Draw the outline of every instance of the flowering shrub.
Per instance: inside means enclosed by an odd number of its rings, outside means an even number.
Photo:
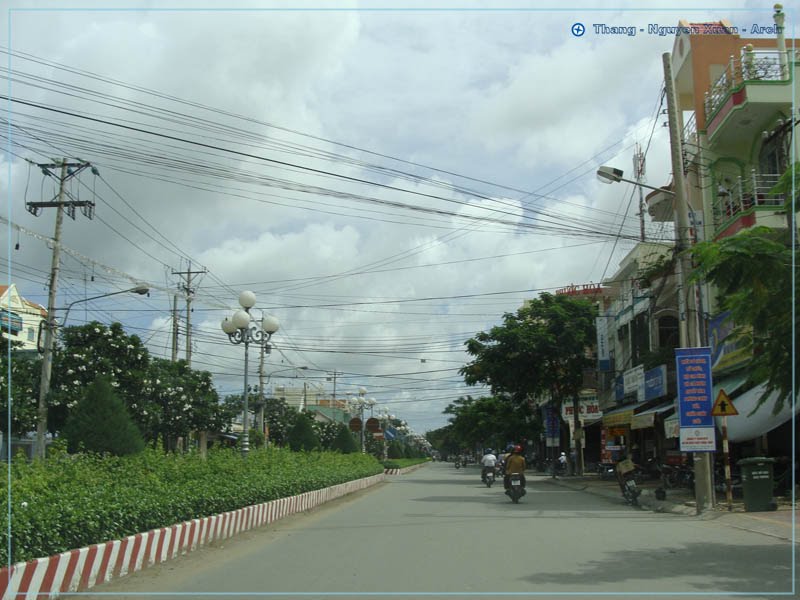
[[[252,450],[245,461],[237,451],[229,449],[212,449],[205,460],[195,454],[167,454],[150,449],[134,456],[116,457],[92,455],[69,455],[55,447],[46,461],[15,460],[11,466],[11,562],[25,561],[170,525],[194,518],[200,518],[381,473],[384,467],[369,455],[319,452],[292,452],[287,449],[271,448]],[[7,522],[0,532],[0,562],[9,563]],[[8,514],[8,497],[0,497],[0,512]]]

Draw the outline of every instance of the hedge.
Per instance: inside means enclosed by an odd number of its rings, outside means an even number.
[[[6,516],[6,526],[0,534],[0,564],[30,560],[170,525],[192,519],[205,517],[382,473],[385,468],[371,455],[322,452],[293,452],[278,447],[252,450],[246,460],[234,449],[210,450],[206,461],[196,454],[178,455],[148,449],[137,455],[121,457],[58,453],[44,461],[14,460],[10,467],[12,539],[11,560],[8,555],[8,497],[0,499],[0,508]]]

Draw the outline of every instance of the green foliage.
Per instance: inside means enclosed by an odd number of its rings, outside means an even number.
[[[9,431],[8,412],[8,404],[11,400],[11,415],[10,430],[13,435],[23,435],[35,429],[36,425],[40,375],[41,371],[41,359],[25,351],[21,351],[21,344],[3,336],[0,348],[0,425],[5,433]],[[9,390],[9,364],[11,385]],[[9,342],[11,345],[9,363]]]
[[[508,313],[503,316],[503,325],[494,327],[488,332],[481,332],[465,343],[467,351],[474,359],[459,371],[468,385],[487,384],[495,396],[509,397],[516,403],[526,403],[535,397],[546,394],[559,401],[574,397],[582,387],[584,368],[592,365],[585,350],[595,343],[594,309],[587,301],[566,296],[555,296],[544,293],[513,314]]]
[[[753,353],[748,368],[750,384],[766,383],[766,389],[756,408],[761,406],[772,392],[777,391],[778,396],[773,408],[774,413],[779,412],[792,392],[792,369],[800,369],[800,353],[793,352],[800,329],[800,319],[792,320],[792,299],[800,290],[800,277],[792,287],[792,260],[797,260],[797,253],[792,248],[786,233],[763,227],[755,227],[715,242],[703,242],[695,245],[691,251],[696,267],[691,276],[692,281],[709,281],[718,288],[721,310],[731,312],[730,317],[736,325],[730,335]]]
[[[448,454],[457,453],[461,447],[473,447],[477,445],[496,448],[506,444],[506,440],[535,438],[542,429],[539,413],[533,413],[527,403],[517,403],[506,397],[483,397],[476,399],[468,396],[460,398],[445,408],[444,413],[452,415],[450,422]]]
[[[279,448],[253,450],[245,461],[234,449],[212,449],[205,461],[197,454],[166,454],[149,448],[136,455],[117,457],[82,454],[69,456],[51,447],[50,457],[43,461],[14,461],[11,466],[12,556],[8,556],[8,527],[0,527],[0,560],[3,564],[34,559],[193,519],[200,518],[381,473],[384,467],[372,457],[360,454],[316,453],[295,453]],[[0,496],[0,513],[9,514],[8,494]]]
[[[387,457],[390,459],[400,459],[405,458],[405,454],[403,444],[397,440],[393,440],[393,441],[389,443],[387,451]]]
[[[312,424],[312,416],[305,414],[299,414],[294,424],[288,433],[288,444],[292,451],[311,451],[320,448],[320,443],[314,431]]]
[[[99,377],[86,390],[64,426],[63,433],[68,441],[68,448],[71,453],[80,450],[98,453],[107,453],[117,456],[139,453],[144,447],[144,442],[140,432],[135,425],[122,402],[116,395],[107,378]]]
[[[249,430],[248,439],[250,448],[260,448],[264,447],[265,441],[265,437],[263,433],[257,429],[251,428]]]
[[[60,431],[71,409],[76,405],[84,390],[99,376],[105,376],[130,411],[133,418],[143,432],[147,432],[154,411],[148,403],[141,401],[141,389],[149,362],[149,355],[138,336],[130,336],[125,333],[120,323],[114,323],[108,327],[94,320],[87,325],[67,327],[60,331],[60,343],[54,354],[51,386],[49,399],[50,407],[48,428],[52,431]]]
[[[357,452],[359,451],[359,447],[352,433],[346,425],[342,424],[338,424],[336,436],[331,446],[332,450],[347,454]]]

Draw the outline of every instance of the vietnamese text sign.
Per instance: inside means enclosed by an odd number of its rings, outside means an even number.
[[[578,405],[579,409],[579,418],[582,422],[586,420],[595,420],[601,418],[603,414],[596,396],[581,397]],[[562,404],[562,418],[569,423],[573,423],[573,403],[565,400]]]
[[[635,394],[637,401],[643,401],[645,398],[645,373],[643,365],[638,365],[638,366],[628,370],[623,373],[623,392],[625,396]]]
[[[714,420],[711,415],[712,401],[711,357],[710,348],[680,348],[675,350],[676,356],[678,395],[678,410],[680,425],[680,451],[716,451]]]

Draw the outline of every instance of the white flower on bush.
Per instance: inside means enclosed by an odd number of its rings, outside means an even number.
[[[68,369],[66,372],[67,375],[72,375],[74,372],[74,370],[72,369]]]
[[[28,502],[26,501],[21,502],[21,508],[27,508],[28,506]]]
[[[189,411],[191,409],[191,405],[187,403],[185,403],[183,409],[185,411]]]
[[[82,371],[86,371],[87,367],[84,365],[79,365],[78,368],[78,370]]]
[[[112,387],[117,388],[121,385],[116,381],[112,381],[111,384]]]
[[[100,329],[96,327],[94,329],[94,333],[100,333]]]
[[[78,380],[73,380],[73,384],[77,386],[80,385],[80,381]]]

